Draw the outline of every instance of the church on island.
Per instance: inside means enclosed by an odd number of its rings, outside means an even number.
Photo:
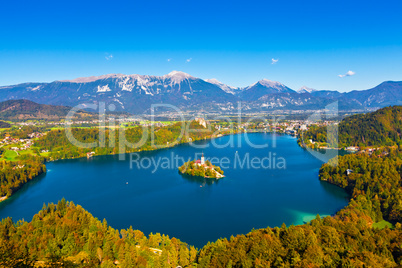
[[[209,161],[205,161],[205,158],[203,152],[201,158],[202,159],[183,163],[185,164],[180,167],[179,166],[179,171],[182,175],[183,174],[200,177],[209,178],[219,179],[224,177],[223,173],[224,173],[220,168],[220,167],[212,165]]]
[[[203,152],[200,160],[196,160],[195,163],[200,166],[205,166],[205,160]]]

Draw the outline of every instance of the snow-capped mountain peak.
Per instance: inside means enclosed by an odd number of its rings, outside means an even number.
[[[205,81],[216,85],[225,85],[222,83],[218,80],[214,78],[210,79],[205,79]]]
[[[311,88],[304,86],[303,86],[298,90],[296,91],[299,93],[311,93],[317,91],[316,89]]]
[[[190,77],[192,76],[184,72],[180,71],[177,71],[175,70],[166,75],[168,77],[178,76],[183,77]]]
[[[271,87],[275,88],[279,86],[283,86],[280,82],[268,80],[269,79],[263,79],[257,82],[258,83],[262,85],[267,87]]]
[[[253,100],[258,99],[266,95],[272,94],[289,93],[293,93],[294,91],[279,82],[266,79],[263,79],[243,89],[241,93],[239,95],[240,97],[246,100]]]
[[[213,84],[219,87],[224,91],[227,93],[233,94],[233,95],[237,93],[238,90],[239,92],[239,88],[230,86],[225,84],[214,78],[210,79],[203,80],[209,83]]]
[[[286,92],[290,90],[290,89],[286,87],[286,86],[279,82],[266,79],[262,79],[246,88],[246,90],[252,88],[256,86],[261,86],[265,88],[268,88],[276,90],[278,92]]]
[[[180,83],[184,80],[189,79],[193,79],[195,78],[186,73],[179,71],[173,71],[168,74],[163,76],[164,79],[168,78],[172,80],[172,82],[176,83]]]
[[[83,83],[85,83],[97,81],[99,80],[119,78],[123,80],[131,78],[132,79],[136,80],[153,79],[157,79],[158,77],[157,76],[153,76],[134,74],[130,75],[120,74],[108,74],[99,76],[82,77],[70,80],[61,80],[57,82]],[[158,78],[166,79],[171,79],[173,82],[178,83],[186,79],[191,79],[195,78],[186,73],[179,71],[172,71],[171,73]]]
[[[123,74],[107,74],[105,75],[95,76],[85,77],[81,77],[70,80],[60,80],[57,82],[62,82],[79,83],[84,83],[93,82],[99,80],[107,79],[112,78],[117,78],[127,76]]]

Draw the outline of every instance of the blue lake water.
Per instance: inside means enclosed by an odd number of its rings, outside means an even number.
[[[146,234],[159,232],[199,247],[218,238],[247,233],[253,229],[278,226],[284,223],[289,224],[301,224],[317,215],[331,215],[346,205],[349,197],[343,189],[318,180],[318,172],[322,162],[297,145],[296,138],[286,135],[256,133],[220,137],[216,139],[196,143],[200,148],[195,148],[187,144],[168,149],[139,153],[139,158],[135,154],[131,160],[137,160],[130,169],[130,156],[126,155],[126,161],[119,160],[119,156],[99,156],[89,159],[63,160],[46,164],[48,172],[26,185],[13,196],[0,204],[0,218],[12,217],[14,221],[21,219],[29,221],[42,207],[44,203],[55,202],[63,198],[80,205],[101,220],[105,218],[110,225],[117,229],[132,227],[142,231]],[[225,158],[223,169],[226,177],[217,181],[182,176],[178,173],[176,164],[183,164],[177,160],[170,164],[167,159],[182,157],[187,160],[192,159],[202,151],[207,158]],[[250,161],[255,157],[259,159],[265,158],[263,165],[267,167],[271,160],[271,168],[258,168],[258,159],[247,167],[247,154]],[[256,145],[268,144],[268,148],[255,148],[247,140]],[[161,165],[156,169],[152,161]],[[277,143],[274,147],[274,137]]]

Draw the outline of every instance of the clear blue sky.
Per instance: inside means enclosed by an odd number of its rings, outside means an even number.
[[[112,73],[162,75],[174,70],[183,71],[200,78],[215,78],[232,86],[245,86],[264,78],[281,82],[295,90],[304,85],[315,88],[345,91],[370,88],[386,80],[402,81],[402,1],[252,1],[154,1],[150,0],[136,1],[27,1],[16,0],[1,2],[0,31],[0,86],[31,81],[44,82]],[[352,70],[356,75],[338,77]],[[279,61],[272,65],[272,58]]]

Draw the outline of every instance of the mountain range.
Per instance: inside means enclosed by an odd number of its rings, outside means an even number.
[[[347,111],[374,109],[402,103],[402,82],[386,81],[371,89],[344,93],[336,91],[315,90],[307,87],[303,87],[296,91],[278,82],[263,79],[249,86],[242,88],[228,86],[215,79],[205,79],[197,78],[183,72],[174,71],[164,76],[114,74],[57,81],[49,83],[26,83],[0,87],[0,101],[10,100],[25,99],[44,104],[72,106],[105,102],[106,106],[114,104],[115,110],[127,112],[135,114],[150,113],[152,104],[165,104],[173,105],[183,111],[190,112],[200,112],[231,113],[236,111],[240,101],[243,112],[259,112],[279,110],[294,111],[319,110],[324,109],[327,104],[338,101],[340,110]],[[172,111],[173,108],[158,108],[155,112]]]

